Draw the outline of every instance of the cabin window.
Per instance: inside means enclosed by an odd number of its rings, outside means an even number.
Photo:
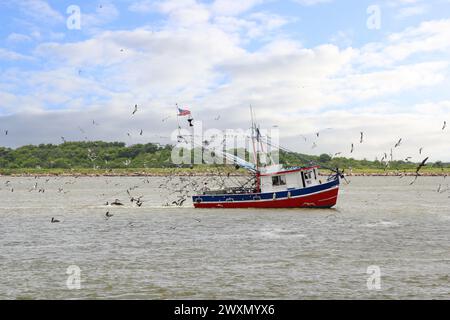
[[[286,185],[286,177],[284,175],[281,175],[277,176],[272,176],[272,184],[273,186],[277,186]]]
[[[303,170],[301,173],[302,182],[304,189],[306,187],[305,180],[305,176]]]
[[[312,173],[311,171],[307,171],[305,172],[304,173],[305,179],[307,180],[312,179]]]
[[[312,176],[313,174],[311,170],[307,171],[302,172],[302,180],[304,187],[308,186],[312,184]]]

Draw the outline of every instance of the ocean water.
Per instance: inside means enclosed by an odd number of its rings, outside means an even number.
[[[383,177],[350,177],[350,184],[342,184],[337,205],[334,209],[193,209],[190,198],[180,207],[168,205],[177,195],[176,188],[169,190],[159,188],[166,178],[120,177],[84,177],[22,178],[0,177],[0,299],[421,299],[450,299],[450,193],[447,189],[450,181],[441,177],[420,177],[414,185],[408,185],[413,178]],[[139,207],[130,202],[126,189],[135,197],[142,196],[143,205]],[[117,198],[125,204],[121,207],[105,206]],[[61,223],[49,223],[52,217]],[[114,216],[105,218],[107,210]]]

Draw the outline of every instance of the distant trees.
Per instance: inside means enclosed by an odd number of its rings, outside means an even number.
[[[444,167],[444,163],[443,165],[442,161],[436,161],[433,165],[433,167],[440,168]]]
[[[330,155],[326,154],[322,154],[318,157],[320,158],[318,159],[320,163],[329,163],[327,162],[331,161],[332,157]]]
[[[13,169],[22,168],[60,168],[64,169],[73,168],[113,168],[136,167],[162,167],[170,164],[170,154],[171,146],[161,146],[152,143],[127,146],[121,142],[112,142],[95,141],[91,142],[66,142],[60,145],[46,144],[41,144],[37,146],[32,145],[28,145],[13,149],[0,147],[0,168],[9,168]]]
[[[122,142],[84,141],[86,142],[66,142],[58,145],[50,144],[28,145],[13,149],[0,147],[0,169],[40,168],[44,169],[97,168],[102,169],[125,168],[158,168],[175,166],[171,161],[172,145],[162,146],[152,143],[127,146]],[[339,157],[335,158],[327,154],[315,156],[279,150],[279,162],[287,166],[300,166],[314,164],[318,164],[329,167],[364,169],[384,169],[387,165],[379,161],[357,160],[350,158]],[[403,161],[391,161],[389,165],[389,170],[414,169],[417,164]],[[436,162],[428,165],[438,168],[449,167],[448,163]],[[250,155],[245,151],[246,157]]]

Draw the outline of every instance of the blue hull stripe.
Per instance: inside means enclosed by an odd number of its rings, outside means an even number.
[[[233,199],[233,201],[254,201],[253,197],[260,197],[261,200],[273,200],[273,194],[275,193],[277,199],[282,198],[288,198],[288,192],[290,192],[290,197],[302,196],[315,193],[329,189],[339,185],[339,179],[335,179],[335,180],[322,184],[310,187],[298,189],[294,189],[286,191],[263,193],[239,194],[208,195],[203,195],[193,196],[193,201],[195,202],[200,199],[202,203],[203,202],[225,202],[229,199]]]

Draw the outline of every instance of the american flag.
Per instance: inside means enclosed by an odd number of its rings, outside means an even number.
[[[190,111],[186,109],[182,109],[178,108],[179,112],[178,116],[186,116],[191,114],[191,112]]]

